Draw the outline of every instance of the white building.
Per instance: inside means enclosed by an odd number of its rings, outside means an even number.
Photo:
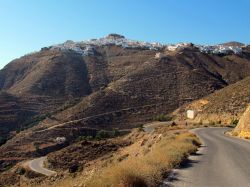
[[[188,119],[194,119],[196,116],[196,111],[194,110],[187,110],[186,114]]]
[[[178,49],[182,49],[187,47],[191,45],[190,43],[178,43],[174,45],[170,45],[166,46],[167,50],[172,51],[176,51]]]
[[[58,137],[54,140],[59,144],[61,144],[65,142],[66,140],[66,138],[64,137]]]

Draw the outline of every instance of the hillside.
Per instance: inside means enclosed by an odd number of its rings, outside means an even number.
[[[52,151],[60,149],[72,143],[80,136],[95,135],[97,131],[104,129],[110,131],[117,130],[127,130],[138,126],[152,120],[157,114],[169,113],[186,103],[199,99],[227,86],[241,80],[250,75],[250,50],[246,47],[234,46],[230,47],[216,46],[202,46],[184,43],[173,45],[167,45],[129,40],[122,36],[112,34],[104,38],[80,42],[67,41],[65,43],[43,48],[39,52],[27,55],[13,61],[0,71],[0,89],[3,94],[0,106],[5,111],[11,111],[8,119],[0,118],[0,129],[10,140],[0,147],[0,169],[5,169],[17,162],[33,157],[46,154]],[[57,137],[65,137],[67,141],[63,144],[59,144],[55,141]],[[15,106],[19,110],[13,110]]]
[[[235,120],[239,120],[242,115],[250,102],[250,97],[249,99],[250,91],[250,77],[248,77],[234,84],[228,86],[208,96],[185,105],[184,105],[174,112],[176,114],[181,118],[184,119],[183,116],[185,116],[185,111],[189,109],[195,110],[197,113],[197,117],[189,122],[201,123],[199,122],[207,123],[218,122],[226,124],[229,124]]]

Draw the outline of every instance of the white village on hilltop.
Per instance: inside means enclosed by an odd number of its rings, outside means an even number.
[[[236,54],[240,54],[242,51],[242,47],[244,47],[245,46],[226,45],[220,44],[222,45],[194,45],[190,43],[164,44],[163,44],[156,42],[151,42],[153,43],[126,39],[124,36],[116,34],[111,34],[106,37],[98,39],[93,39],[85,41],[77,42],[76,42],[69,40],[61,44],[54,45],[50,47],[50,49],[54,49],[65,50],[73,51],[84,56],[87,56],[94,55],[94,50],[96,46],[115,45],[120,46],[124,48],[140,48],[158,51],[159,50],[165,48],[170,51],[174,51],[188,47],[192,46],[197,47],[200,51],[204,53],[221,54],[227,54],[231,53]]]

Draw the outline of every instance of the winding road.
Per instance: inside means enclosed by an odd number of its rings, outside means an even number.
[[[31,170],[36,172],[47,176],[51,176],[56,174],[56,172],[48,169],[44,167],[44,162],[46,158],[47,157],[39,157],[41,158],[37,158],[30,161],[28,161],[28,166]],[[155,122],[157,123],[152,123],[148,124],[145,126],[144,127],[145,132],[150,133],[152,133],[156,127],[163,125],[167,124],[166,123],[160,122]]]
[[[202,141],[203,145],[197,153],[197,154],[190,157],[190,161],[185,164],[182,168],[174,170],[170,178],[167,179],[164,186],[189,187],[250,187],[250,141],[232,137],[225,135],[224,132],[228,131],[228,128],[200,128],[192,130]]]
[[[228,136],[224,134],[230,128],[201,128],[192,130],[202,141],[203,145],[195,155],[190,156],[189,161],[183,165],[180,169],[173,170],[172,175],[166,180],[162,186],[184,187],[250,187],[250,141]],[[54,175],[57,173],[43,167],[43,164],[46,157],[41,157],[28,162],[30,169],[34,171],[49,176]],[[160,124],[151,126],[151,125],[146,126],[146,130],[150,131]]]
[[[30,169],[36,172],[47,176],[51,176],[56,174],[56,172],[54,171],[52,171],[48,169],[44,168],[44,162],[46,158],[47,157],[39,157],[41,158],[37,158],[32,160],[28,162],[28,165]]]

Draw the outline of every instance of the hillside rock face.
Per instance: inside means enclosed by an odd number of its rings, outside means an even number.
[[[250,52],[248,48],[242,48],[242,53],[218,54],[202,52],[198,46],[181,44],[170,48],[158,43],[140,42],[126,39],[122,36],[112,34],[104,38],[82,42],[68,41],[64,43],[44,48],[40,51],[20,58],[13,61],[0,71],[0,132],[7,137],[13,138],[0,147],[0,168],[5,166],[13,158],[26,158],[45,154],[54,149],[58,148],[55,142],[55,138],[65,136],[67,140],[72,141],[81,135],[87,135],[101,129],[130,129],[150,120],[158,114],[163,113],[169,113],[186,103],[197,100],[229,85],[241,80],[250,75]],[[39,154],[34,148],[33,142],[39,142],[41,146]],[[161,58],[155,58],[156,53],[162,53]],[[27,130],[17,133],[26,128]]]
[[[237,126],[234,131],[235,132],[236,132],[239,137],[248,138],[250,138],[250,106],[248,106],[248,107],[241,117]]]

